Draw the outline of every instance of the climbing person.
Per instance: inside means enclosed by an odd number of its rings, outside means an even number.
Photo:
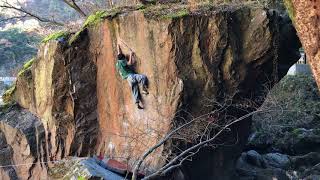
[[[135,62],[135,54],[131,50],[129,59],[128,61],[126,57],[122,52],[120,45],[118,43],[118,51],[116,67],[122,79],[127,79],[128,82],[131,88],[133,98],[138,109],[143,109],[142,100],[141,95],[139,91],[139,84],[143,85],[142,86],[142,94],[148,95],[148,80],[146,76],[141,74],[135,73],[134,69],[133,71],[133,66]]]

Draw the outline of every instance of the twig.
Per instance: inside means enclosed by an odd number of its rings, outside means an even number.
[[[261,112],[261,110],[257,110],[245,115],[230,123],[225,126],[216,134],[211,138],[205,141],[199,143],[189,148],[177,156],[164,166],[154,173],[144,178],[146,180],[150,179],[159,175],[166,171],[169,168],[178,160],[186,155],[192,151],[193,151],[213,141],[223,132],[227,129],[234,124],[239,122],[251,116],[256,113]]]

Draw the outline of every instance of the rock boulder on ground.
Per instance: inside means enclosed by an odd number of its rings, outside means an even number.
[[[1,179],[40,179],[47,176],[47,150],[45,138],[45,131],[43,126],[40,120],[34,115],[28,111],[17,106],[13,106],[5,113],[1,113],[0,118],[0,166],[4,166],[0,170],[0,175]]]

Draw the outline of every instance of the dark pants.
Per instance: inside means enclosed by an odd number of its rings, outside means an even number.
[[[130,74],[127,79],[128,82],[131,88],[134,101],[136,102],[134,103],[138,103],[141,99],[141,96],[139,90],[139,84],[141,84],[146,87],[148,86],[148,80],[146,76],[141,74]]]

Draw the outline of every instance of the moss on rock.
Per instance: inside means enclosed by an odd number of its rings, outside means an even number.
[[[58,31],[60,32],[56,32],[52,34],[51,34],[43,39],[41,42],[44,43],[46,43],[50,41],[51,40],[56,40],[60,38],[64,38],[69,37],[67,36],[71,33],[64,31]]]
[[[130,7],[119,7],[113,8],[108,10],[98,11],[90,15],[83,24],[80,30],[78,31],[73,35],[71,37],[68,42],[69,46],[70,45],[78,39],[83,31],[88,28],[92,28],[95,27],[106,18],[113,18],[117,16],[119,14],[123,12],[135,11],[138,10],[143,11],[146,16],[152,17],[168,19],[183,17],[189,15],[190,13],[186,6],[179,6],[175,8],[172,9],[170,6],[166,5],[149,5],[147,6],[142,4],[138,4],[138,5]]]
[[[107,11],[97,11],[97,12],[89,16],[86,20],[83,25],[83,28],[90,27],[90,26],[94,26],[101,22],[103,18],[107,17],[108,15]]]
[[[144,14],[145,16],[149,18],[162,19],[172,19],[186,16],[190,14],[189,7],[190,6],[184,5],[177,5],[174,7],[169,6],[171,5],[165,4],[160,4],[158,5],[152,6],[148,6],[141,10]]]
[[[295,10],[293,5],[292,0],[285,0],[283,1],[284,3],[286,8],[290,18],[291,18],[292,22],[294,22],[295,18]]]
[[[81,33],[87,28],[94,27],[98,25],[104,19],[108,17],[113,17],[117,15],[120,11],[120,9],[118,8],[114,8],[107,11],[98,11],[90,15],[86,20],[79,31],[74,34],[69,40],[68,44],[70,45],[76,40],[79,38]]]
[[[13,96],[16,89],[16,85],[14,84],[6,91],[5,92],[2,97],[3,101],[5,105],[10,104],[12,104],[13,100]]]
[[[143,4],[138,4],[136,7],[137,10],[143,10],[147,7]]]
[[[26,71],[30,70],[35,59],[36,58],[33,58],[31,59],[25,63],[20,71],[19,70],[18,76],[22,76]]]
[[[184,8],[182,9],[181,9],[175,12],[173,12],[163,16],[162,17],[166,19],[172,19],[182,17],[189,15],[189,10],[188,10]]]

